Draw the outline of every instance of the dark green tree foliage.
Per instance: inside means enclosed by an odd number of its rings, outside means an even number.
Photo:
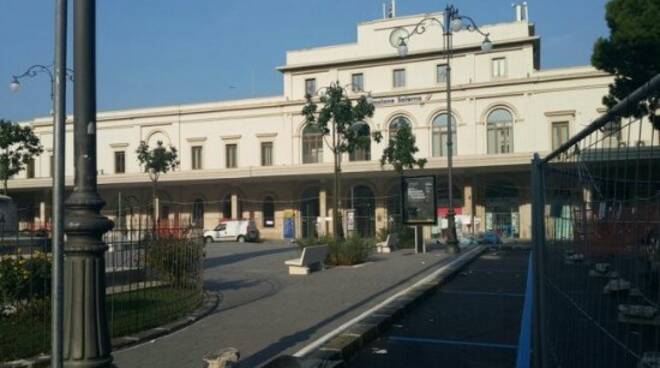
[[[337,82],[324,90],[318,99],[322,105],[321,110],[314,101],[313,97],[309,95],[305,96],[307,101],[302,111],[306,123],[319,128],[324,136],[332,135],[332,124],[336,124],[337,137],[335,143],[330,147],[333,153],[352,152],[367,145],[371,137],[379,143],[381,136],[378,131],[371,136],[364,134],[368,127],[358,123],[373,116],[375,108],[363,95],[354,103],[346,94],[344,88]]]
[[[0,178],[3,182],[3,193],[7,195],[7,183],[10,178],[22,171],[31,160],[42,153],[43,149],[38,138],[29,126],[21,126],[6,120],[0,119]]]
[[[614,83],[610,85],[609,94],[603,98],[603,102],[609,109],[660,72],[660,0],[611,0],[606,6],[606,20],[611,32],[609,37],[598,39],[595,44],[591,60],[594,66],[615,76]],[[657,106],[658,94],[647,101],[626,111],[626,116],[640,117],[649,112],[653,112]]]
[[[155,203],[157,186],[160,175],[176,169],[180,163],[178,159],[178,150],[173,146],[165,147],[162,141],[157,141],[155,148],[150,148],[148,144],[144,141],[142,141],[136,151],[138,160],[140,164],[149,175],[152,185],[152,199]]]
[[[397,172],[401,175],[405,169],[412,169],[416,166],[423,168],[428,160],[424,159],[415,159],[414,154],[419,151],[418,147],[416,145],[416,140],[411,128],[408,124],[401,124],[397,131],[395,137],[390,137],[387,148],[384,150],[380,161],[382,167],[386,164],[391,164]]]

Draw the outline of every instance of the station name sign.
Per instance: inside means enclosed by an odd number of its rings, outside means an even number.
[[[413,95],[409,96],[399,96],[393,97],[373,98],[373,105],[377,106],[382,105],[408,104],[417,103],[421,103],[425,100],[424,96],[420,95]]]

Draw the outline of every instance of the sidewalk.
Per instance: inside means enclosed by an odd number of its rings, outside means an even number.
[[[432,271],[446,262],[447,257],[443,252],[433,251],[426,254],[415,255],[412,250],[397,251],[389,255],[373,255],[368,263],[355,267],[338,267],[304,276],[289,276],[283,262],[297,256],[297,248],[278,243],[269,242],[258,244],[217,243],[207,246],[205,285],[207,289],[220,293],[220,304],[215,312],[190,327],[155,341],[113,353],[118,367],[171,367],[175,368],[202,367],[202,355],[226,347],[234,347],[240,349],[242,366],[251,367],[259,366],[279,354],[294,352]]]

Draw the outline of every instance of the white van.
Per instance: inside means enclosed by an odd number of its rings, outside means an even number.
[[[240,242],[251,241],[257,241],[259,238],[259,232],[254,221],[250,220],[228,220],[222,222],[212,230],[208,230],[204,232],[204,238],[207,243],[218,241],[236,241]]]

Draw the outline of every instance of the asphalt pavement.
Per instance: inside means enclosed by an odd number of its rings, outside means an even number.
[[[348,363],[351,368],[426,367],[478,368],[514,367],[516,362],[526,284],[529,250],[499,250],[486,253],[471,264],[461,273],[416,307],[400,321],[394,323],[387,333],[365,347]]]

